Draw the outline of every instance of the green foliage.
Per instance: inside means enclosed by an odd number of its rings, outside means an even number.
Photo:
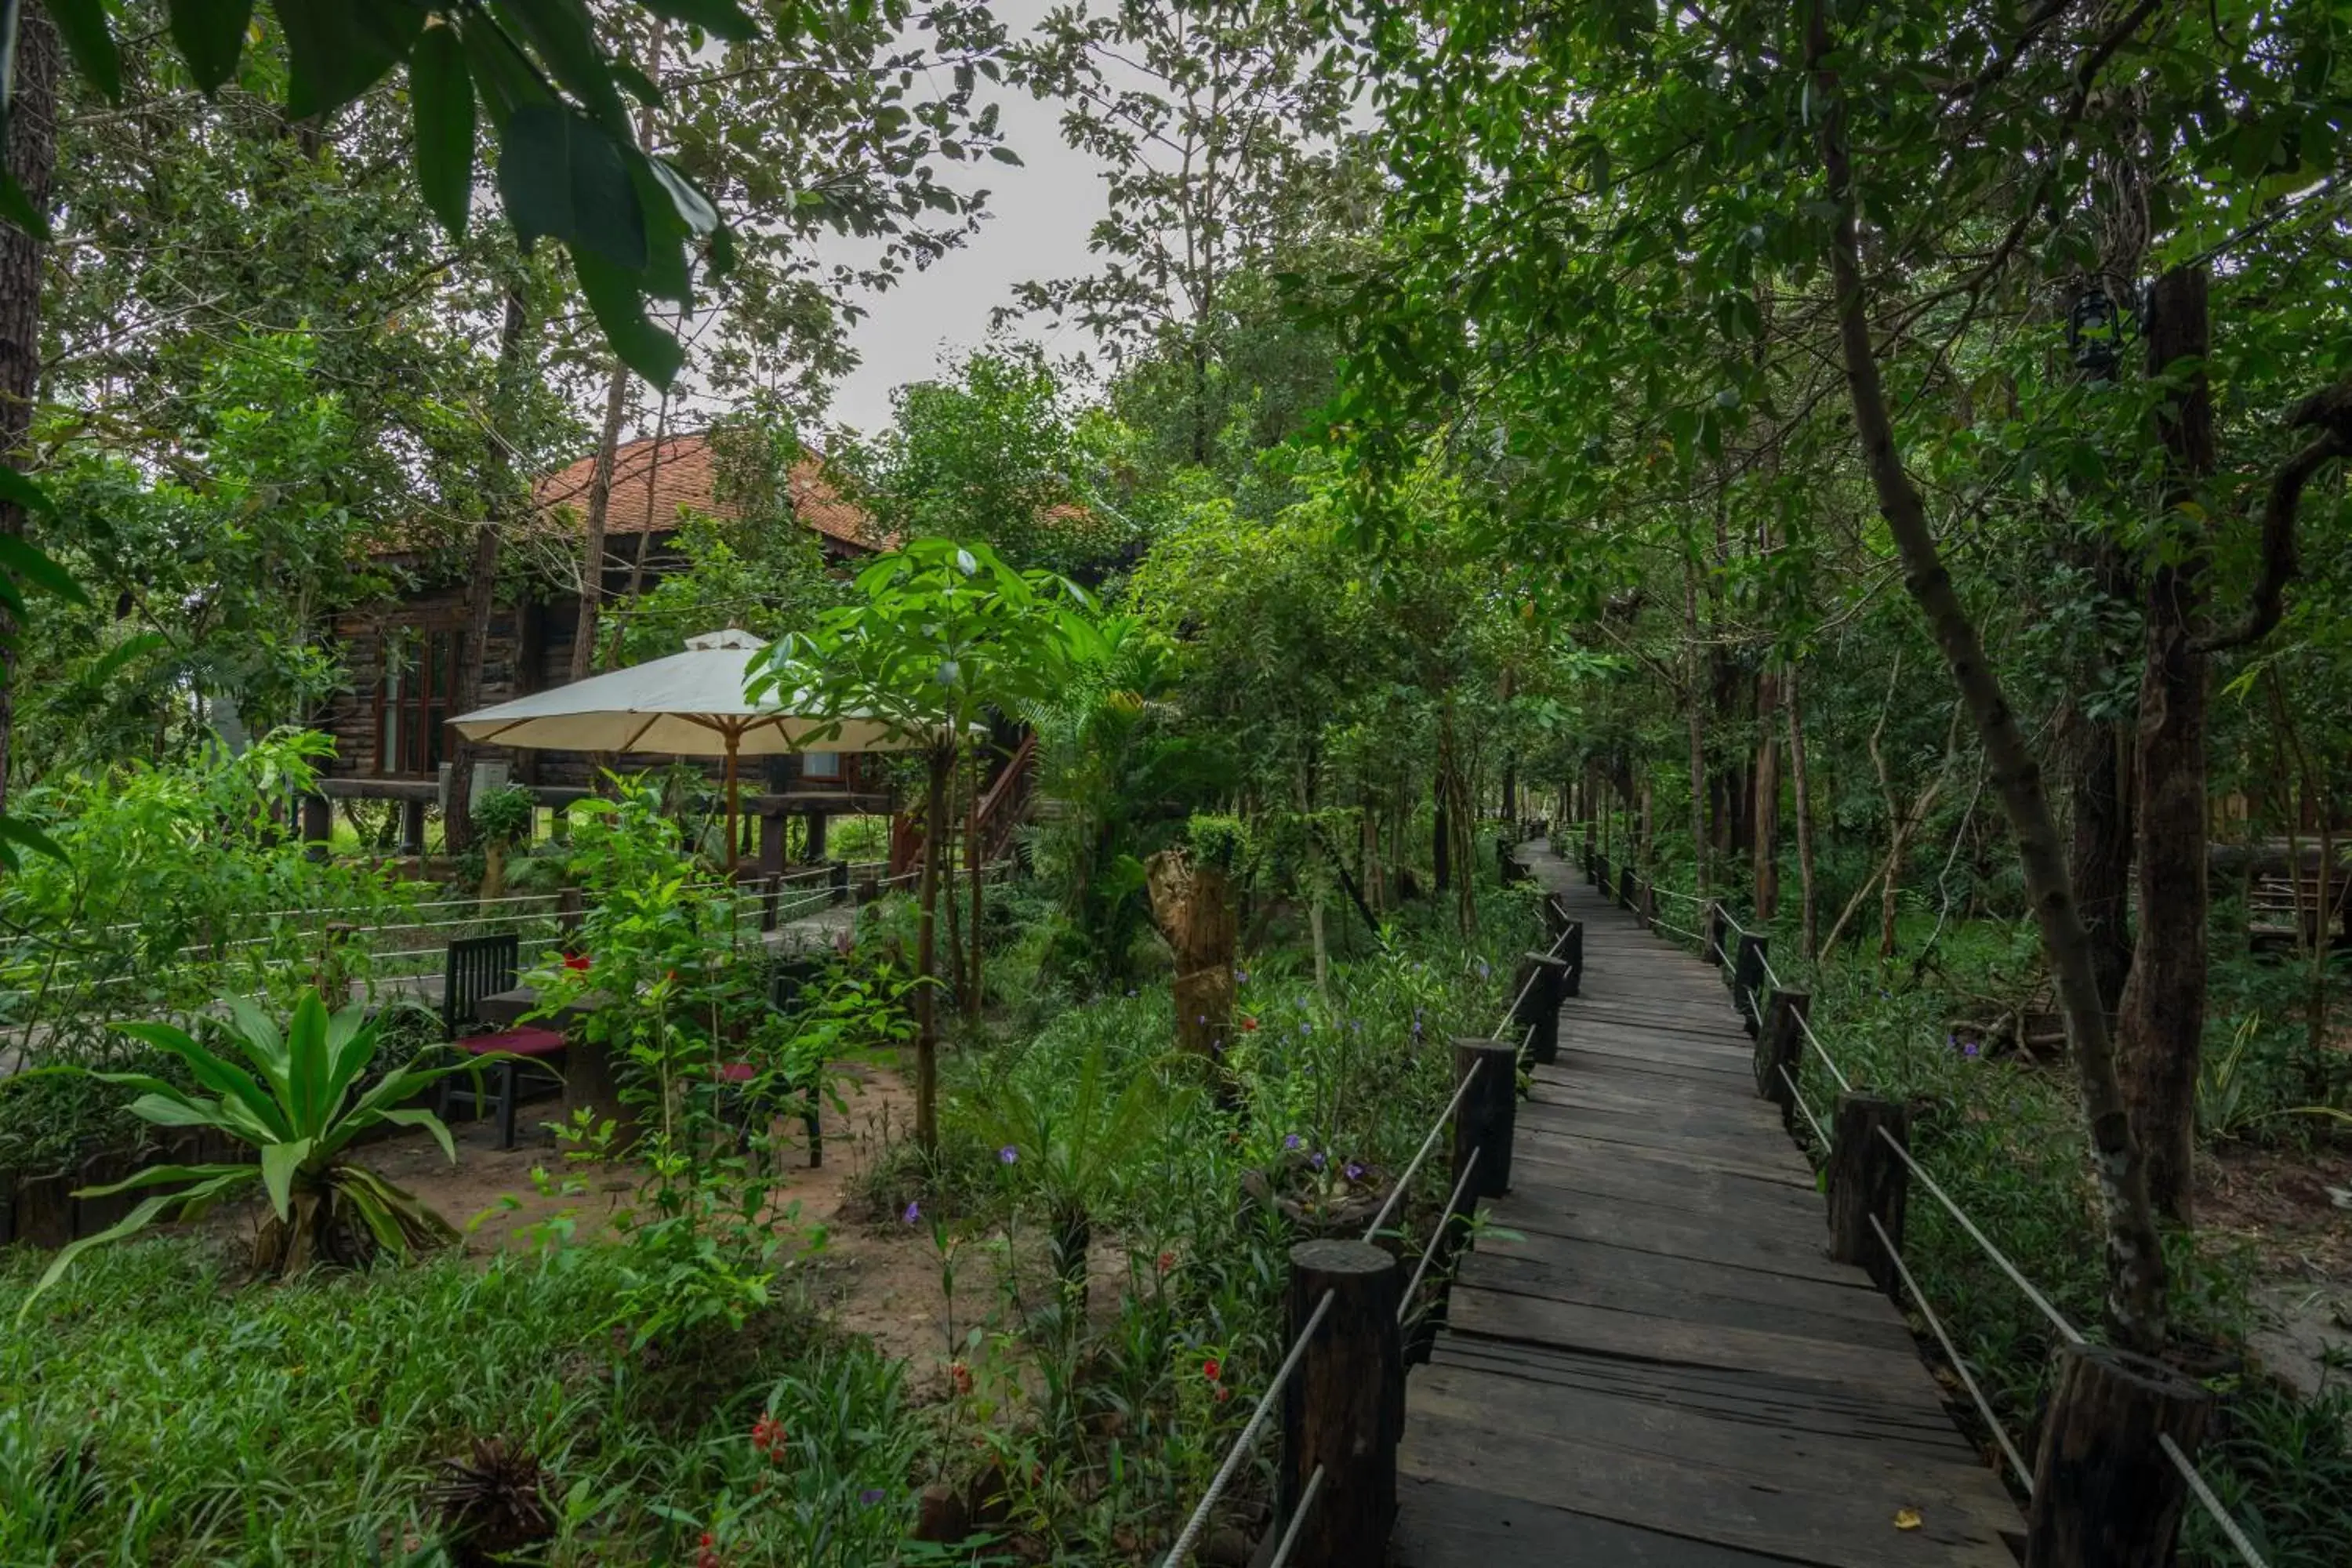
[[[296,1274],[316,1263],[361,1263],[381,1253],[398,1258],[456,1239],[449,1226],[405,1192],[342,1156],[361,1133],[389,1124],[428,1131],[455,1163],[455,1145],[437,1116],[405,1104],[441,1079],[478,1065],[404,1066],[360,1087],[375,1058],[380,1023],[360,1004],[330,1015],[315,994],[305,994],[283,1028],[243,997],[225,999],[230,1020],[221,1030],[242,1063],[219,1056],[176,1026],[158,1023],[122,1026],[123,1031],[181,1063],[207,1096],[148,1073],[91,1071],[98,1080],[140,1090],[130,1111],[155,1126],[219,1134],[251,1147],[257,1163],[150,1166],[120,1182],[83,1190],[81,1197],[170,1185],[177,1190],[144,1198],[119,1223],[61,1247],[17,1310],[20,1327],[32,1304],[85,1252],[136,1234],[161,1217],[194,1218],[258,1182],[275,1216],[256,1239],[256,1267],[270,1275]]]
[[[34,1392],[0,1411],[0,1560],[184,1563],[287,1560],[355,1562],[440,1553],[444,1525],[425,1501],[444,1460],[464,1456],[469,1437],[499,1436],[545,1466],[555,1561],[582,1554],[689,1563],[705,1530],[740,1558],[847,1568],[887,1557],[911,1526],[928,1431],[906,1395],[900,1365],[861,1342],[842,1342],[798,1317],[771,1311],[719,1354],[667,1366],[633,1355],[602,1331],[618,1282],[616,1254],[585,1246],[543,1258],[443,1257],[407,1270],[312,1275],[272,1288],[239,1289],[197,1240],[176,1238],[92,1254],[45,1299],[39,1332],[0,1336],[0,1387]],[[0,1257],[0,1311],[13,1314],[35,1260]],[[781,1461],[755,1449],[749,1435],[761,1415],[772,1415],[789,1437]],[[266,1492],[290,1500],[287,1510],[256,1511],[225,1500]]]
[[[476,796],[471,803],[471,814],[478,833],[486,840],[509,846],[527,841],[532,831],[536,809],[536,797],[529,788],[508,784]]]

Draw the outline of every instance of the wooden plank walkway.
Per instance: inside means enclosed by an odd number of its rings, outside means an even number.
[[[1492,1222],[1524,1239],[1486,1237],[1464,1257],[1431,1362],[1410,1375],[1400,1467],[1401,1513],[1391,1552],[1395,1568],[1735,1568],[1774,1562],[1870,1568],[1913,1564],[2011,1568],[2023,1521],[2006,1490],[1958,1431],[1901,1317],[1860,1269],[1829,1261],[1824,1205],[1809,1163],[1754,1089],[1749,1042],[1713,968],[1640,928],[1548,851],[1535,850],[1532,869],[1585,925],[1582,994],[1563,1005],[1559,1063],[1535,1068],[1531,1098],[1518,1105],[1510,1194],[1487,1206]]]

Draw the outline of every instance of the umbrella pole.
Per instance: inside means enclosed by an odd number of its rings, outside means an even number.
[[[727,820],[727,847],[726,866],[730,874],[737,868],[739,851],[739,754],[740,736],[730,730],[726,734],[726,746],[724,777],[728,801]]]

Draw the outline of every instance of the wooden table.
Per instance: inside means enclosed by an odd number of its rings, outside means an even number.
[[[564,1033],[568,1042],[562,1071],[564,1117],[569,1122],[577,1111],[587,1110],[595,1121],[612,1120],[617,1124],[615,1146],[631,1142],[629,1131],[633,1118],[621,1100],[609,1051],[604,1042],[590,1039],[579,1026],[612,1001],[602,992],[591,990],[572,1000],[541,1022]],[[474,1013],[483,1024],[500,1029],[514,1028],[541,1007],[538,989],[528,984],[479,997]]]

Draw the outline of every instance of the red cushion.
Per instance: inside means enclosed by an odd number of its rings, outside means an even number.
[[[757,1078],[759,1069],[750,1063],[729,1063],[721,1065],[718,1070],[718,1080],[728,1083],[744,1083],[751,1081]]]
[[[457,1043],[467,1052],[478,1055],[499,1052],[528,1056],[546,1056],[563,1050],[566,1043],[562,1032],[543,1027],[527,1026],[501,1032],[467,1037]]]

